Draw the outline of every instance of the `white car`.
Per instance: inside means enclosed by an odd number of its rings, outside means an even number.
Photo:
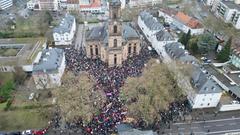
[[[239,104],[239,101],[234,100],[230,103],[235,104]]]
[[[32,135],[32,131],[30,130],[26,130],[22,132],[22,135]]]

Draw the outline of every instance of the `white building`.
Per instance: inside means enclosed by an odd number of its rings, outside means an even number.
[[[67,11],[78,11],[79,12],[80,11],[80,7],[79,0],[67,0]]]
[[[134,7],[145,6],[152,5],[161,4],[162,2],[162,0],[129,0],[128,6],[129,5],[130,7]]]
[[[205,70],[198,67],[196,67],[192,75],[192,79],[191,82],[194,89],[195,87],[195,91],[192,91],[194,92],[188,94],[188,99],[193,109],[209,108],[213,107],[217,107],[218,104],[222,95],[222,89],[212,78],[210,74]]]
[[[36,61],[36,62],[33,67],[33,70],[32,75],[37,89],[40,89],[53,88],[61,85],[61,78],[64,72],[66,64],[65,63],[65,57],[64,52],[62,49],[52,48],[48,48],[50,49],[46,49],[41,52],[41,57],[39,61]]]
[[[215,6],[212,7],[212,10],[216,16],[222,19],[227,23],[231,23],[236,29],[240,29],[240,6],[238,2],[238,0],[232,1],[234,0],[225,1],[223,0],[219,2],[216,2]]]
[[[13,0],[0,0],[0,10],[4,10],[12,6],[13,4]]]
[[[76,30],[76,24],[75,17],[69,14],[66,14],[65,17],[64,17],[59,25],[60,26],[55,27],[53,30],[53,36],[55,44],[56,45],[71,45],[74,39],[74,37]]]
[[[165,29],[163,25],[157,21],[158,20],[149,13],[145,11],[144,11],[142,12],[141,12],[138,18],[138,25],[142,31],[145,36],[152,45],[152,46],[157,52],[157,53],[163,57],[164,57],[164,60],[169,61],[170,59],[166,52],[164,48],[165,45],[169,43],[177,42],[178,38],[176,37]]]
[[[67,7],[67,1],[69,0],[58,0],[58,3],[59,7],[66,9]]]
[[[209,6],[213,6],[216,1],[219,1],[217,0],[202,0],[205,5]]]
[[[170,23],[168,24],[173,25],[183,32],[186,33],[190,30],[192,35],[196,35],[203,34],[204,30],[204,29],[201,23],[196,19],[187,15],[182,12],[177,12],[173,10],[169,9],[162,9],[157,13],[159,13],[159,17],[163,17],[165,20],[165,22]]]
[[[58,11],[59,9],[59,1],[57,0],[29,0],[31,1],[27,2],[27,8],[33,10],[43,10]]]

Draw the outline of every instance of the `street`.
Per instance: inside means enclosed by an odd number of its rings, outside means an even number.
[[[170,129],[165,130],[165,133],[168,134],[176,134],[178,133],[189,134],[193,133],[201,135],[205,134],[208,135],[214,135],[227,133],[232,132],[240,132],[240,117],[234,118],[233,116],[232,118],[224,119],[211,120],[203,121],[198,121],[186,123],[173,123],[170,128]]]
[[[85,43],[84,41],[85,37],[84,39],[85,35],[85,25],[83,24],[79,24],[78,26],[77,33],[75,41],[75,49],[79,50],[82,46],[83,48]]]

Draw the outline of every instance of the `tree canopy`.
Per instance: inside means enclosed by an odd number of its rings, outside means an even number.
[[[229,39],[226,43],[223,49],[219,52],[217,56],[217,60],[220,62],[225,62],[229,60],[230,52],[231,50],[232,38],[229,38]]]

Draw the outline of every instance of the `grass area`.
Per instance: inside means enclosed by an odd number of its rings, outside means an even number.
[[[90,78],[89,77],[87,73],[82,73],[78,76],[75,76],[72,72],[68,72],[64,75],[63,80],[63,86],[54,90],[53,91],[53,96],[58,98],[57,99],[57,104],[60,108],[61,114],[64,120],[67,121],[71,121],[75,119],[77,117],[81,117],[84,121],[89,122],[93,114],[99,113],[98,112],[100,108],[101,108],[102,104],[105,100],[105,97],[101,90],[94,91],[92,88],[94,83],[92,79]]]
[[[129,117],[138,118],[142,117],[145,120],[149,123],[153,123],[153,122],[155,118],[159,118],[159,114],[157,113],[161,110],[164,110],[168,108],[168,104],[171,102],[180,98],[182,94],[182,90],[177,86],[177,83],[174,78],[173,75],[168,69],[166,65],[156,63],[154,59],[152,59],[147,65],[147,67],[145,68],[142,76],[137,78],[128,78],[124,87],[122,88],[121,92],[121,96],[126,102],[129,114],[128,113]]]
[[[0,103],[0,112],[3,111],[6,106],[7,102],[3,102],[5,103]]]
[[[46,32],[48,30],[49,24],[47,18],[48,20],[48,14],[47,16],[46,12],[34,12],[34,14],[30,16],[26,19],[22,17],[16,17],[15,22],[10,23],[8,27],[10,28],[10,26],[14,25],[15,27],[15,29],[8,29],[0,30],[0,37],[3,38],[17,38],[32,37],[36,37],[43,36]]]
[[[5,48],[4,49],[0,49],[0,56],[8,57],[11,56],[16,56],[17,54],[20,50],[21,49],[16,49],[10,48],[12,49]]]
[[[0,72],[0,87],[2,83],[3,84],[7,82],[8,81],[13,79],[13,73],[8,72],[4,73],[6,72]]]
[[[21,130],[30,129],[37,129],[46,127],[48,123],[48,117],[46,117],[41,113],[39,113],[39,109],[34,109],[28,110],[30,109],[27,109],[23,110],[5,111],[0,111],[0,130],[3,131]],[[44,113],[47,114],[46,112]],[[48,110],[44,110],[46,111]]]

